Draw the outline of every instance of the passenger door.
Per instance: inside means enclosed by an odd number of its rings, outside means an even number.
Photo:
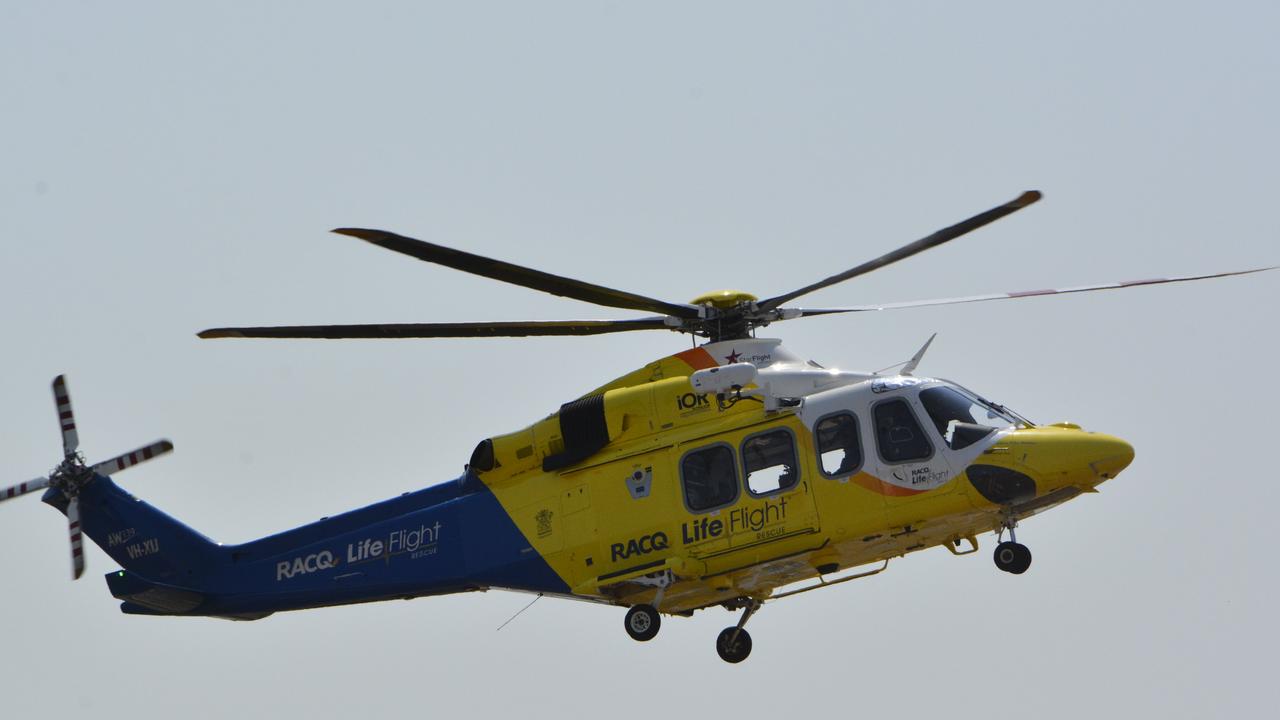
[[[820,525],[812,484],[813,478],[808,453],[798,441],[801,425],[792,417],[785,422],[731,436],[736,442],[723,441],[691,445],[681,456],[680,473],[686,517],[678,537],[690,556],[706,563],[708,574],[722,573],[816,547],[821,542],[815,539]]]

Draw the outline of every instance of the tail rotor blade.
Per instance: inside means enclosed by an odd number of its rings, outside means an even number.
[[[83,574],[85,566],[78,497],[72,497],[67,508],[67,516],[69,523],[69,532],[71,547],[73,580],[79,579]]]
[[[92,472],[102,475],[110,475],[172,451],[174,446],[169,440],[162,440],[149,445],[92,466]]]
[[[0,490],[0,502],[7,500],[32,492],[46,488],[49,484],[48,478],[40,477],[11,487],[4,490]]]
[[[60,422],[65,456],[69,457],[75,454],[78,448],[78,434],[64,375],[59,375],[54,380],[52,386]]]

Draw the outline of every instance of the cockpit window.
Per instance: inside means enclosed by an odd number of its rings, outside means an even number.
[[[1018,421],[990,405],[950,387],[938,386],[921,391],[919,398],[938,431],[951,449],[962,449],[987,436],[996,429],[1002,429],[1016,425]]]
[[[822,473],[828,477],[836,478],[850,474],[859,468],[863,462],[856,418],[851,413],[843,412],[822,419],[816,424],[815,435]]]
[[[920,460],[930,457],[933,453],[932,446],[905,400],[901,399],[893,399],[876,404],[873,409],[878,449],[882,458],[888,463],[900,463]]]

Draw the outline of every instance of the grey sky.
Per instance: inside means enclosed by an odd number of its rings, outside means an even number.
[[[810,306],[885,302],[1257,267],[1278,263],[1280,9],[1273,3],[658,3],[11,3],[0,5],[0,298],[6,338],[0,385],[0,486],[42,474],[59,458],[49,379],[66,371],[90,460],[169,436],[176,454],[120,476],[122,485],[220,541],[241,541],[456,476],[478,439],[527,425],[568,399],[689,342],[660,333],[573,339],[375,342],[201,342],[193,333],[211,325],[601,318],[630,316],[437,268],[325,231],[336,226],[372,226],[678,302],[724,286],[770,295],[806,284],[1036,187],[1043,202],[941,249],[805,299]],[[835,367],[873,369],[906,359],[935,330],[940,334],[919,372],[954,378],[1042,422],[1067,420],[1132,441],[1138,460],[1114,483],[1022,526],[1036,565],[1020,578],[995,571],[988,553],[957,559],[939,548],[900,559],[877,578],[769,605],[752,621],[755,653],[740,667],[718,661],[712,639],[734,616],[718,610],[667,622],[659,639],[641,646],[624,636],[621,610],[544,599],[499,634],[492,631],[529,599],[499,592],[278,615],[258,623],[123,617],[100,578],[115,565],[94,547],[85,579],[70,583],[64,520],[32,498],[0,506],[3,714],[14,717],[291,716],[332,717],[478,713],[544,717],[582,711],[620,717],[854,713],[859,715],[1218,716],[1276,708],[1273,510],[1280,498],[1265,450],[1274,440],[1277,274],[1160,288],[798,321],[769,327],[795,351]]]

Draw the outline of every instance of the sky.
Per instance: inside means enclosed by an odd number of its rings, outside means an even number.
[[[768,297],[811,283],[1035,188],[1044,201],[948,245],[804,299],[811,306],[869,304],[1280,265],[1280,188],[1279,7],[1272,3],[851,2],[90,3],[9,1],[0,5],[0,310],[5,328],[0,379],[0,486],[42,475],[60,459],[50,379],[67,372],[85,453],[95,461],[167,436],[177,451],[117,477],[121,485],[221,542],[240,542],[457,476],[479,439],[521,428],[589,389],[690,344],[688,337],[657,332],[580,338],[384,341],[199,341],[194,333],[210,326],[634,317],[425,264],[327,231],[342,226],[374,227],[679,303],[726,286]],[[1119,479],[1019,527],[1036,564],[1022,577],[997,572],[988,551],[959,559],[938,548],[895,560],[883,575],[769,604],[750,621],[755,651],[741,666],[721,663],[712,641],[736,616],[717,609],[667,621],[657,639],[641,646],[624,635],[621,609],[544,598],[501,631],[529,596],[495,592],[281,614],[255,623],[122,616],[101,578],[116,566],[95,547],[84,579],[70,583],[64,519],[32,497],[0,505],[0,673],[6,717],[312,717],[479,714],[488,717],[828,714],[983,717],[1020,710],[1040,717],[1257,715],[1280,702],[1273,674],[1277,584],[1271,530],[1280,493],[1263,450],[1273,441],[1280,271],[1207,282],[1060,297],[805,319],[767,328],[793,351],[832,367],[871,370],[905,360],[935,331],[939,334],[918,372],[954,379],[1040,422],[1070,421],[1130,440],[1138,458]]]

